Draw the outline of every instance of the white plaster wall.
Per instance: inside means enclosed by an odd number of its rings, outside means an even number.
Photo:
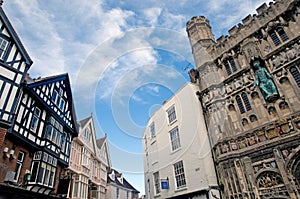
[[[144,154],[145,182],[145,194],[149,199],[154,197],[153,173],[159,170],[160,178],[162,179],[169,178],[169,190],[161,190],[161,193],[154,198],[164,198],[188,193],[208,189],[210,185],[216,185],[217,183],[216,177],[211,154],[210,146],[206,130],[204,119],[202,112],[201,105],[195,93],[198,89],[198,86],[188,83],[180,90],[157,111],[150,117],[148,124],[148,128],[145,129],[143,147],[145,154],[148,152],[148,159]],[[183,161],[186,180],[186,187],[182,189],[177,189],[174,174],[173,164],[181,160]],[[181,146],[178,150],[172,151],[170,139],[169,131],[176,127],[178,125]],[[176,117],[178,119],[173,123],[169,125],[166,110],[175,104]],[[150,137],[150,124],[154,121],[155,125],[156,137],[152,139]],[[148,179],[150,179],[150,191],[148,184]],[[147,144],[145,143],[145,139],[147,139]]]

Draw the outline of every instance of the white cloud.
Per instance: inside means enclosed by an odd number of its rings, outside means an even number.
[[[144,12],[145,20],[148,21],[149,21],[150,26],[157,26],[158,24],[157,25],[158,21],[158,17],[161,15],[162,9],[163,8],[157,7],[153,7],[151,8],[147,8],[142,12]]]
[[[41,10],[37,1],[33,0],[34,1],[10,1],[3,5],[8,6],[8,11],[10,15],[13,19],[17,19],[18,23],[16,23],[15,28],[20,35],[22,41],[24,41],[25,48],[28,49],[29,53],[31,57],[34,62],[33,70],[35,75],[43,76],[55,73],[60,73],[65,72],[65,59],[63,55],[62,47],[63,43],[63,38],[57,33],[56,28],[50,19],[51,17],[48,13]],[[18,10],[17,16],[12,15]]]

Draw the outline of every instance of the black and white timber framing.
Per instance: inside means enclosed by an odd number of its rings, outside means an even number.
[[[8,19],[0,5],[0,127],[7,127],[11,125],[20,94],[20,86],[24,79],[28,70],[32,64],[32,61],[26,51],[19,38]]]
[[[75,113],[69,79],[67,74],[55,76],[36,80],[32,83],[28,83],[24,88],[22,97],[18,108],[15,122],[12,131],[36,145],[51,153],[61,161],[67,165],[69,161],[70,149],[72,137],[77,136],[77,126]]]

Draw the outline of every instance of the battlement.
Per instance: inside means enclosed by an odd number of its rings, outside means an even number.
[[[256,10],[257,13],[252,15],[250,14],[241,20],[241,22],[231,28],[228,32],[230,34],[220,36],[213,45],[206,45],[209,50],[212,57],[217,57],[231,48],[237,45],[247,38],[248,38],[262,28],[267,29],[271,21],[278,20],[278,16],[280,16],[286,12],[290,8],[293,3],[298,3],[294,0],[274,0],[274,2],[270,2],[269,5],[265,3],[258,7]],[[214,40],[210,25],[209,20],[202,16],[201,16],[191,18],[191,20],[187,22],[186,27],[192,46],[198,42],[207,39]],[[196,31],[199,34],[195,34]]]
[[[225,42],[231,46],[233,46],[257,31],[259,29],[265,26],[272,20],[276,19],[277,16],[285,12],[294,1],[295,0],[275,0],[274,2],[270,2],[268,6],[266,3],[265,3],[260,6],[256,9],[257,14],[250,15],[250,14],[243,19],[242,18],[242,23],[240,23],[234,26],[228,31],[229,35],[224,36],[224,35],[217,39],[217,43],[216,46],[219,47],[224,47],[224,42]]]
[[[192,20],[189,20],[186,24],[186,28],[188,29],[194,25],[194,24],[199,23],[197,24],[202,23],[206,23],[210,28],[210,23],[208,19],[205,18],[207,17],[201,16],[195,16],[190,19]]]

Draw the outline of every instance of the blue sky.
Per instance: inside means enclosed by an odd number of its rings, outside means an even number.
[[[90,0],[86,1],[78,0],[53,0],[49,1],[39,0],[8,0],[4,2],[3,7],[25,47],[34,62],[30,70],[31,77],[48,76],[68,72],[70,77],[74,95],[78,120],[83,119],[93,113],[97,127],[97,139],[107,133],[113,167],[124,173],[125,177],[139,190],[144,193],[142,150],[141,138],[146,124],[150,115],[161,106],[162,102],[167,99],[189,80],[186,71],[194,66],[191,50],[185,30],[186,22],[194,16],[204,15],[209,19],[216,38],[222,35],[226,35],[228,30],[249,14],[254,14],[257,7],[262,4],[265,0],[200,0],[196,1],[188,0],[169,0],[161,1],[147,0],[143,1],[133,0],[129,1],[121,0]]]

